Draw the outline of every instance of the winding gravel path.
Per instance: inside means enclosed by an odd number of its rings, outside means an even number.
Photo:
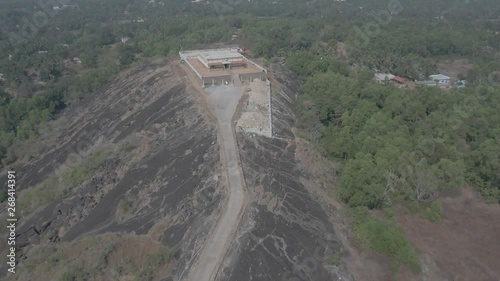
[[[234,239],[235,230],[239,223],[245,206],[245,193],[243,189],[244,183],[241,170],[238,159],[238,154],[236,140],[232,124],[232,119],[236,111],[239,101],[243,94],[243,88],[231,86],[218,86],[206,89],[209,94],[208,99],[217,118],[220,142],[222,155],[226,169],[226,175],[228,190],[228,196],[218,222],[214,230],[207,240],[203,249],[195,264],[192,268],[188,276],[188,280],[195,281],[214,281],[220,265],[227,251],[229,246]]]

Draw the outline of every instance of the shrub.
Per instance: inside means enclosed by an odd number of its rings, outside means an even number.
[[[420,209],[420,205],[417,201],[413,201],[408,204],[408,208],[410,212],[410,213],[415,215],[415,214],[419,213]]]
[[[83,271],[81,268],[71,268],[62,274],[62,276],[57,280],[62,281],[82,281],[87,280]]]
[[[7,199],[7,192],[3,191],[0,191],[0,203],[2,203],[6,201]]]
[[[126,199],[121,199],[118,205],[119,211],[123,214],[128,214],[130,211],[132,207],[132,202]]]
[[[73,167],[66,167],[59,175],[53,175],[37,185],[23,193],[19,199],[19,208],[25,213],[30,213],[35,208],[61,198],[70,190],[92,177],[102,163],[112,154],[106,150],[90,157],[81,165]]]
[[[338,252],[336,252],[334,253],[328,257],[326,261],[328,265],[340,266],[340,253]]]
[[[66,259],[66,255],[63,249],[53,249],[54,252],[46,259],[47,263],[47,268],[52,268],[58,264]]]
[[[99,251],[94,259],[95,263],[92,268],[91,271],[91,275],[92,277],[96,277],[108,266],[109,262],[109,258],[110,256],[117,247],[118,246],[116,242],[110,242],[112,243],[100,244],[99,247]]]
[[[146,261],[146,265],[147,267],[158,268],[163,265],[168,263],[174,258],[173,253],[167,250],[158,254],[152,255],[147,257]]]
[[[391,219],[394,218],[394,210],[392,208],[388,207],[386,208],[383,209],[383,210],[386,217]]]
[[[443,209],[442,204],[439,200],[434,200],[426,210],[426,214],[425,215],[427,219],[433,222],[437,222],[441,220],[442,213]]]
[[[139,274],[135,276],[137,281],[148,281],[153,280],[154,274],[161,267],[166,264],[170,263],[174,258],[174,256],[172,252],[168,250],[163,251],[157,254],[147,256],[146,259],[145,264]]]
[[[356,208],[354,212],[354,228],[361,242],[376,252],[383,254],[389,257],[391,261],[391,269],[396,270],[402,265],[408,265],[414,272],[421,272],[421,265],[415,249],[397,225],[391,222],[385,222],[369,215],[366,208]]]

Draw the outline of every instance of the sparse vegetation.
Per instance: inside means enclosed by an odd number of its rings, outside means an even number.
[[[127,238],[116,235],[91,236],[75,243],[63,243],[52,245],[38,245],[29,252],[29,257],[19,269],[19,272],[11,276],[9,280],[25,281],[34,279],[27,276],[37,276],[39,280],[63,280],[101,280],[102,276],[113,276],[114,280],[131,280],[135,278],[142,281],[153,280],[161,268],[174,260],[173,254],[162,245],[152,241],[148,238]],[[130,246],[131,243],[135,245],[142,245],[137,249]]]
[[[329,265],[338,266],[340,265],[341,257],[340,253],[338,252],[336,252],[327,257],[326,263]]]
[[[130,212],[133,205],[132,202],[127,199],[123,199],[119,202],[118,206],[120,213],[124,214],[125,215],[129,213]]]
[[[6,201],[8,197],[7,196],[7,192],[5,191],[0,191],[0,203],[2,203]]]
[[[53,248],[51,248],[55,251],[46,259],[48,269],[52,268],[62,262],[63,264],[66,257],[67,257],[65,251],[64,253],[64,249],[58,248],[57,249]]]
[[[128,141],[124,141],[119,144],[118,153],[119,157],[122,159],[126,157],[130,157],[130,154],[139,146],[135,143],[139,141],[138,140],[134,138],[134,139]]]
[[[407,207],[410,213],[415,215],[419,213],[421,208],[420,205],[420,203],[416,201],[412,202],[409,202],[407,205]]]
[[[353,210],[354,229],[361,242],[376,252],[388,256],[391,261],[391,269],[396,270],[402,265],[408,266],[415,272],[421,272],[421,263],[415,249],[396,224],[392,222],[387,222],[368,214],[368,209],[360,207]]]
[[[25,264],[24,262],[23,269],[27,271],[25,272],[31,273],[39,266],[48,260],[52,254],[54,254],[57,250],[57,248],[53,246],[44,245],[40,245],[40,246],[35,247],[30,254],[30,258]]]
[[[88,280],[85,275],[82,269],[78,267],[79,268],[71,268],[65,271],[62,275],[58,280],[59,281],[81,281]]]
[[[161,267],[171,262],[174,258],[173,253],[167,250],[167,251],[162,252],[154,255],[150,255],[146,257],[145,263],[141,271],[136,275],[135,280],[140,281],[148,281],[153,280],[154,275],[157,270]]]
[[[103,245],[102,246],[97,256],[94,258],[92,268],[90,272],[91,277],[96,277],[100,275],[103,270],[108,267],[109,258],[112,253],[116,250],[118,244],[116,242],[112,241],[113,242],[108,242]]]
[[[57,174],[51,176],[41,183],[26,191],[20,194],[19,200],[18,202],[20,211],[26,213],[30,212],[35,208],[41,205],[46,204],[62,197],[72,188],[80,184],[91,177],[97,169],[111,154],[109,151],[103,151],[91,156],[82,163],[74,167],[66,167]]]
[[[394,218],[394,210],[392,208],[388,207],[387,207],[383,209],[384,213],[384,214],[387,218],[392,219]]]
[[[437,222],[441,220],[442,212],[443,212],[443,208],[442,203],[438,200],[436,200],[432,202],[429,207],[426,208],[426,210],[425,217],[429,220],[433,222]]]

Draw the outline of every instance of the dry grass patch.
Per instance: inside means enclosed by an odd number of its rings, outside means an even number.
[[[150,281],[159,280],[167,276],[174,266],[174,258],[172,252],[162,244],[153,240],[148,236],[123,236],[115,234],[108,234],[97,236],[91,236],[74,243],[63,243],[52,245],[38,245],[26,253],[27,260],[21,263],[18,268],[19,272],[7,280],[55,280],[59,281],[78,280],[106,281],[113,280],[133,280]]]
[[[66,195],[70,189],[77,186],[93,176],[99,167],[112,153],[108,151],[103,151],[91,156],[85,160],[79,166],[68,166],[43,181],[35,186],[19,194],[18,204],[19,208],[24,214],[28,214],[38,207],[59,199]]]

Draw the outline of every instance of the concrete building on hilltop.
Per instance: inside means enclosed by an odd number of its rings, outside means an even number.
[[[219,68],[227,69],[231,69],[231,67],[244,67],[246,63],[244,57],[238,52],[220,50],[222,51],[214,51],[200,52],[198,58],[203,65],[208,69]]]
[[[250,51],[237,48],[226,48],[224,49],[211,49],[201,50],[179,51],[181,62],[187,64],[200,80],[202,86],[213,85],[238,84],[244,81],[253,81],[254,79],[267,80],[267,70],[242,55]]]

